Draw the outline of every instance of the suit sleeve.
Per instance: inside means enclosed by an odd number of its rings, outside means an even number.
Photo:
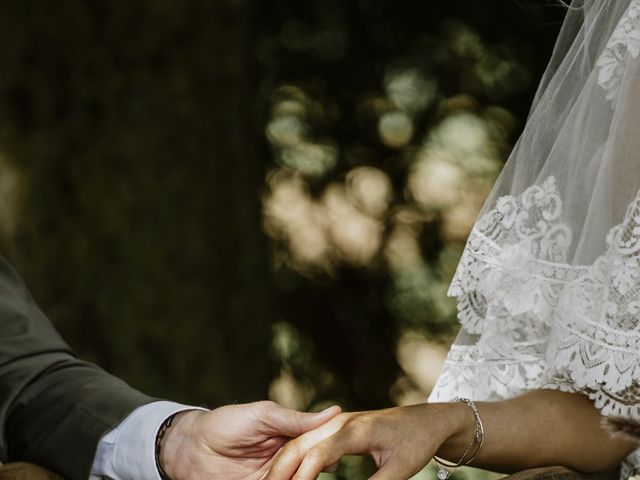
[[[136,408],[154,400],[130,387],[124,382],[90,363],[78,360],[37,306],[20,278],[8,263],[0,256],[0,424],[1,428],[0,453],[2,462],[21,460],[36,463],[58,473],[69,480],[84,480],[88,478],[99,439]]]

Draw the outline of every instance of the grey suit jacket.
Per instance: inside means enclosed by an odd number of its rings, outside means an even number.
[[[92,364],[77,359],[35,303],[21,279],[6,261],[0,256],[0,457],[2,461],[24,460],[39,464],[71,480],[87,480],[98,441],[104,433],[115,426],[134,409],[153,400]]]

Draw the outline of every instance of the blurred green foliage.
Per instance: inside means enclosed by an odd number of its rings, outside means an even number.
[[[210,405],[263,398],[269,395],[303,409],[338,400],[350,409],[378,408],[406,400],[407,391],[427,394],[401,346],[423,352],[416,338],[446,342],[455,332],[455,304],[445,293],[474,216],[523,124],[537,82],[549,56],[564,11],[540,0],[417,2],[410,0],[335,0],[250,2],[246,0],[140,0],[121,2],[66,0],[0,1],[0,247],[21,272],[43,308],[77,352],[153,395]],[[357,479],[368,468],[355,460],[343,464],[340,476]]]
[[[303,400],[339,399],[350,408],[378,408],[407,398],[407,390],[425,394],[427,389],[402,361],[404,345],[406,333],[417,332],[427,340],[448,342],[455,332],[455,303],[445,294],[471,225],[524,122],[536,82],[546,64],[564,11],[542,1],[444,2],[319,0],[307,3],[279,1],[271,4],[263,19],[258,57],[262,70],[262,89],[269,106],[264,130],[272,153],[263,205],[265,226],[272,244],[276,313],[300,344],[302,363],[280,355],[285,376],[296,379]]]

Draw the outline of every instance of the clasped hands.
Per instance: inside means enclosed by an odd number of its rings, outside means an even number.
[[[456,433],[456,428],[440,409],[438,404],[425,404],[366,412],[344,413],[336,406],[319,413],[305,413],[287,409],[273,402],[264,401],[250,404],[225,406],[208,412],[192,411],[180,413],[164,438],[160,452],[160,463],[171,480],[195,480],[215,478],[221,480],[315,480],[321,472],[337,464],[342,456],[352,454],[369,454],[379,469],[372,480],[401,480],[408,479],[422,469],[446,440]]]

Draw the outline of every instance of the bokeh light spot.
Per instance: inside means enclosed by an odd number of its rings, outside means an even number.
[[[346,177],[347,192],[351,200],[367,213],[376,217],[380,217],[384,215],[389,206],[393,192],[391,182],[388,175],[381,170],[373,167],[357,167],[349,172]]]
[[[386,145],[393,148],[400,148],[407,144],[413,136],[414,130],[413,122],[407,114],[401,111],[392,111],[383,114],[379,119],[378,130],[381,141]]]
[[[385,89],[388,96],[397,108],[409,112],[418,112],[427,108],[434,100],[437,94],[437,84],[435,80],[431,78],[426,78],[416,69],[390,71],[385,78]]]

